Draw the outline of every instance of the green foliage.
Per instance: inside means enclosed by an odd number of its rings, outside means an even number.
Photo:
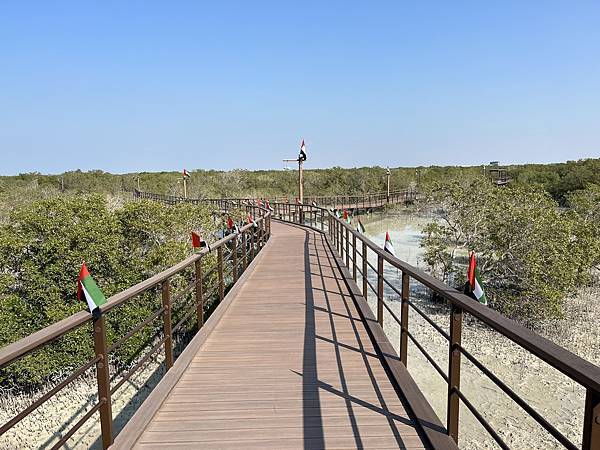
[[[85,302],[79,302],[76,297],[76,282],[82,259],[86,261],[92,275],[107,297],[121,291],[174,264],[190,254],[189,233],[191,229],[203,229],[207,234],[216,231],[210,212],[206,207],[189,205],[166,206],[153,202],[132,202],[113,210],[104,197],[96,195],[67,198],[54,198],[36,201],[13,211],[8,222],[0,227],[0,347],[16,341],[44,327],[86,308]],[[0,373],[0,384],[5,385],[39,384],[50,376],[80,365],[93,354],[88,327],[82,327],[35,353],[12,364]],[[107,334],[112,343],[159,308],[159,297],[156,292],[143,295],[108,314],[109,329]],[[116,363],[124,363],[153,336],[160,321],[133,336],[116,355]]]
[[[465,258],[468,250],[474,250],[478,256],[478,263],[487,295],[492,307],[507,315],[527,321],[533,321],[550,317],[560,317],[562,302],[575,288],[589,281],[590,269],[597,257],[591,246],[592,241],[598,243],[598,235],[594,236],[590,227],[575,210],[562,211],[548,193],[539,188],[516,186],[512,188],[497,188],[483,178],[467,183],[456,181],[433,188],[430,196],[441,206],[441,221],[427,226],[422,244],[426,248],[425,258],[435,273],[459,287],[465,280]]]

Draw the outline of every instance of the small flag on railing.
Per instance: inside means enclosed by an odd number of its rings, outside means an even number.
[[[99,307],[107,302],[106,298],[99,288],[90,274],[84,261],[82,264],[78,279],[78,299],[81,300],[84,296],[89,309],[93,316],[93,318],[97,320],[101,315]]]
[[[266,209],[267,209],[272,212],[274,211],[274,208],[271,206],[269,201],[267,200],[265,203],[265,205]]]
[[[391,238],[390,237],[389,232],[386,231],[386,237],[384,247],[384,251],[388,252],[389,253],[393,256],[396,256]]]
[[[468,286],[468,294],[470,294],[477,300],[484,305],[487,305],[487,298],[483,289],[478,270],[476,262],[475,253],[471,251],[469,258],[469,263],[467,276]]]
[[[351,223],[351,219],[349,214],[347,210],[345,209],[344,208],[343,214],[343,218],[346,222],[346,223],[350,224]]]
[[[190,174],[185,168],[183,171],[183,177],[184,179],[188,179],[190,178]]]
[[[250,214],[248,214],[247,221],[248,224],[251,224],[255,227],[253,228],[258,228],[258,225]]]
[[[192,247],[195,249],[199,249],[208,248],[209,251],[211,249],[210,248],[206,241],[203,238],[202,240],[201,236],[197,233],[193,231],[191,232],[192,242]]]
[[[306,161],[307,157],[306,153],[306,149],[304,139],[302,139],[300,149],[299,158],[298,156],[298,161]]]
[[[230,215],[227,221],[227,227],[229,230],[233,230],[234,226],[234,222]]]
[[[358,231],[360,233],[364,234],[365,230],[365,228],[360,219],[361,218],[358,218],[358,222],[356,227],[356,231]]]

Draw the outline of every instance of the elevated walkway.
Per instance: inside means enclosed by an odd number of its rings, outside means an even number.
[[[409,412],[404,399],[395,386],[349,290],[323,234],[298,226],[273,223],[271,239],[216,312],[210,318],[151,395],[117,438],[112,448],[195,448],[228,449],[300,448],[309,449],[334,448],[428,448],[423,432]]]

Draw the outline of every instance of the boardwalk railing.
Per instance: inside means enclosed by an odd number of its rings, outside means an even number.
[[[388,196],[387,192],[369,193],[360,195],[316,196],[306,196],[304,199],[304,205],[312,205],[313,202],[322,207],[341,209],[363,209],[376,208],[391,204],[413,203],[417,196],[417,191],[411,189],[405,190],[391,191]],[[269,196],[257,198],[205,198],[201,199],[193,198],[183,198],[183,197],[145,192],[135,190],[133,193],[134,198],[139,199],[146,199],[158,201],[169,204],[174,204],[184,202],[196,204],[210,204],[216,207],[223,209],[234,207],[241,207],[245,205],[254,204],[259,200],[267,200],[272,203],[295,203],[294,199],[283,197],[275,197]]]
[[[89,312],[81,311],[1,349],[0,354],[0,371],[24,356],[32,353],[85,325],[90,326],[89,339],[93,341],[94,357],[81,366],[75,369],[64,379],[0,427],[0,437],[74,381],[95,367],[98,389],[98,400],[69,430],[62,433],[60,439],[50,448],[55,449],[62,447],[95,413],[99,411],[103,447],[108,448],[114,440],[112,405],[111,399],[117,390],[121,387],[156,354],[162,349],[165,356],[165,367],[167,372],[173,365],[176,333],[183,331],[186,324],[196,322],[196,331],[204,325],[205,313],[212,303],[223,299],[227,288],[234,283],[270,238],[270,211],[248,205],[248,210],[255,214],[255,224],[248,224],[240,228],[238,233],[228,235],[210,245],[210,249],[204,249],[162,272],[109,298],[107,303],[100,307],[102,314],[98,320],[94,320]],[[107,317],[129,302],[143,295],[160,296],[160,307],[144,320],[112,343],[107,340]],[[123,374],[111,374],[111,356],[133,336],[145,328],[154,326],[155,321],[161,317],[162,322],[151,348],[143,355],[139,355],[136,363]],[[173,287],[179,287],[178,292],[172,292]],[[118,382],[111,384],[111,379],[115,381],[121,375]]]
[[[399,359],[406,367],[408,356],[408,340],[412,341],[447,384],[447,407],[446,428],[449,435],[458,443],[459,417],[459,407],[462,402],[502,449],[510,448],[461,390],[461,360],[463,356],[469,361],[564,447],[570,449],[600,450],[600,367],[596,366],[461,293],[421,270],[410,265],[386,252],[348,224],[323,208],[290,204],[274,204],[274,218],[311,227],[325,232],[328,238],[343,260],[354,281],[362,284],[362,294],[366,299],[371,290],[377,299],[376,315],[378,323],[383,327],[384,314],[389,314],[400,327]],[[582,437],[579,445],[572,442],[466,349],[461,344],[463,317],[467,313],[509,339],[585,388],[586,392]],[[409,329],[409,310],[416,312],[448,342],[449,365],[446,372],[441,368]],[[448,334],[409,298],[411,280],[419,282],[447,301],[450,307]],[[384,285],[401,298],[401,313],[399,318],[385,301]],[[386,266],[395,268],[402,272],[401,285],[397,285],[383,274]],[[376,266],[369,262],[369,254],[377,258]],[[369,270],[375,275],[376,284],[369,279]]]

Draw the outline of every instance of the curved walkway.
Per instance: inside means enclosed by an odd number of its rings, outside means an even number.
[[[168,448],[252,449],[386,448],[424,448],[421,436],[390,381],[328,246],[321,234],[296,226],[273,223],[271,240],[217,310],[178,360],[172,369],[115,441],[115,448],[163,449]]]

